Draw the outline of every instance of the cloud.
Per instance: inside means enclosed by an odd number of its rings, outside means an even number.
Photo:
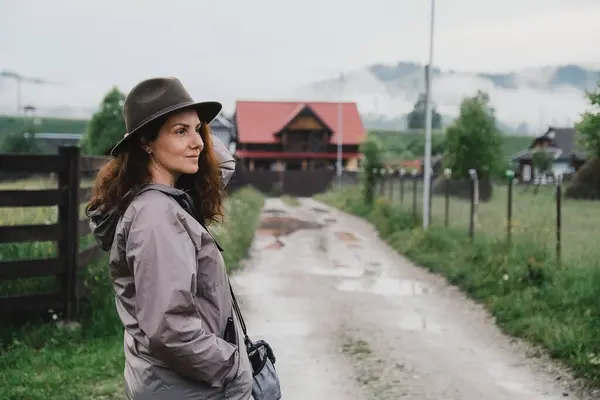
[[[196,96],[228,99],[281,96],[303,83],[338,75],[340,71],[356,69],[377,62],[393,63],[402,60],[425,62],[428,54],[429,0],[372,0],[354,3],[340,0],[306,0],[293,2],[277,0],[222,0],[218,1],[176,0],[141,0],[92,2],[76,0],[37,1],[31,0],[0,0],[0,68],[16,70],[26,75],[64,81],[71,87],[89,90],[115,84],[126,91],[138,81],[149,76],[178,75]],[[496,70],[548,63],[597,62],[593,40],[599,36],[600,5],[597,0],[506,0],[502,1],[462,0],[438,1],[436,19],[435,65],[465,70]],[[99,88],[90,95],[100,101]],[[83,95],[74,95],[73,99],[88,98]]]

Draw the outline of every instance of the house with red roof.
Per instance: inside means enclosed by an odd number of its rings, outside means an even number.
[[[241,168],[248,170],[310,170],[335,169],[337,158],[337,144],[340,137],[342,141],[342,157],[344,170],[356,170],[359,166],[359,145],[364,140],[366,133],[356,104],[348,102],[341,103],[341,118],[339,118],[340,103],[334,102],[243,101],[237,101],[234,119],[236,144],[236,156]]]

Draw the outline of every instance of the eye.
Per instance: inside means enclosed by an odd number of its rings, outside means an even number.
[[[179,128],[176,132],[177,134],[182,135],[186,133],[186,130],[182,128],[180,130]]]

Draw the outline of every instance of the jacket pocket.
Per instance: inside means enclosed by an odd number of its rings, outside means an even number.
[[[233,345],[237,345],[237,337],[233,317],[228,317],[223,337],[223,339]]]

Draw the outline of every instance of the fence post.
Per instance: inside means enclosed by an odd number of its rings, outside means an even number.
[[[379,171],[379,175],[380,179],[379,178],[380,183],[379,192],[379,196],[382,197],[385,195],[385,169],[381,168]]]
[[[64,146],[59,149],[59,155],[66,166],[65,170],[60,172],[58,178],[58,184],[59,188],[62,192],[63,201],[59,208],[59,222],[62,235],[58,245],[59,258],[65,263],[65,274],[63,278],[64,312],[65,311],[65,319],[71,321],[77,318],[78,312],[77,283],[77,262],[79,238],[78,233],[79,207],[80,151],[78,147],[72,146]]]
[[[555,176],[556,184],[556,256],[558,265],[561,265],[561,208],[562,188],[561,184],[562,176],[558,174]]]
[[[469,169],[470,181],[470,195],[471,205],[470,209],[469,232],[469,239],[473,242],[474,236],[474,232],[475,210],[475,191],[477,175],[475,169]]]
[[[394,173],[393,169],[389,169],[391,170],[388,170],[388,179],[389,183],[388,184],[389,198],[390,202],[393,202],[393,198],[394,178]]]
[[[413,178],[413,218],[416,224],[417,216],[417,171],[413,170],[412,174]]]
[[[449,226],[449,205],[450,185],[451,169],[447,168],[444,170],[445,180],[445,205],[444,224],[446,228]]]
[[[400,203],[403,204],[404,198],[404,193],[405,175],[405,171],[406,170],[402,169],[400,171]]]
[[[432,208],[433,188],[433,181],[434,183],[433,171],[430,176],[429,188],[430,188],[429,192],[428,205],[428,219],[430,226],[432,223]]]
[[[507,217],[507,243],[511,246],[512,236],[512,218],[513,194],[514,172],[509,169],[506,173],[508,180],[508,194]]]

